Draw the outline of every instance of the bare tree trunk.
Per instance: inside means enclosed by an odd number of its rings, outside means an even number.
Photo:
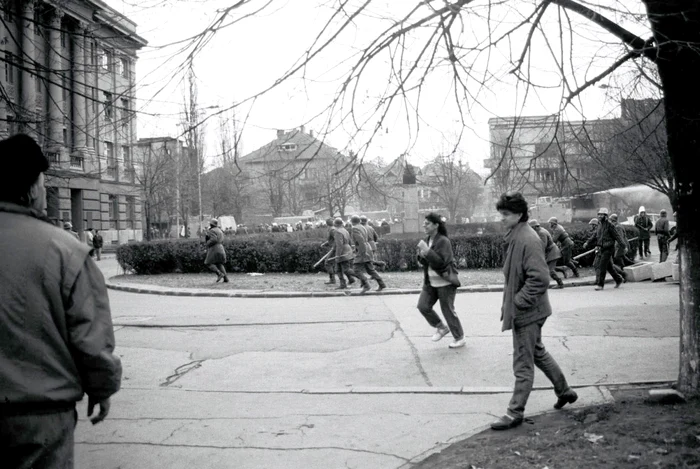
[[[700,174],[697,170],[697,164],[700,159],[700,59],[696,48],[700,41],[700,7],[696,0],[645,0],[653,32],[658,46],[657,63],[663,87],[668,139],[668,149],[677,182],[677,218],[680,248],[680,354],[679,389],[689,395],[700,395],[700,191]]]

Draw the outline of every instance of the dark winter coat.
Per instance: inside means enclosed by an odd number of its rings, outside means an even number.
[[[429,269],[433,270],[445,280],[449,282],[454,286],[459,287],[461,284],[458,277],[458,272],[455,265],[452,244],[448,237],[436,233],[431,246],[430,244],[430,236],[425,239],[426,244],[430,245],[430,248],[424,256],[418,256],[418,261],[422,264],[424,275],[424,285],[430,285],[429,278]]]
[[[226,264],[226,253],[222,243],[224,239],[224,235],[221,229],[217,227],[212,227],[206,232],[205,239],[208,249],[204,264],[207,265]]]

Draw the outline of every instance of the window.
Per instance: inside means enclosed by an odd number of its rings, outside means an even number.
[[[127,58],[121,57],[117,63],[117,71],[119,75],[125,78],[128,78],[129,74],[129,62]]]
[[[127,228],[133,229],[135,225],[136,217],[136,206],[135,197],[131,196],[126,196],[127,208]]]
[[[10,84],[14,84],[14,64],[13,66],[14,61],[13,54],[7,50],[5,53],[5,79],[6,83]]]
[[[122,127],[125,128],[127,127],[130,119],[129,108],[129,100],[124,98],[120,99],[121,104],[120,115],[121,113],[120,122]]]
[[[289,152],[294,151],[297,149],[297,144],[291,143],[286,143],[288,144],[283,144],[278,146],[278,150],[281,151]]]
[[[130,150],[130,146],[122,146],[121,148],[124,171],[125,177],[127,181],[133,183],[135,179],[135,173],[131,157]]]
[[[102,70],[106,71],[110,71],[111,54],[107,51],[103,49],[100,52],[99,59],[99,63]]]
[[[114,153],[113,142],[104,141],[104,156],[107,163],[107,168],[106,173],[109,178],[116,179],[117,175],[117,162]]]
[[[109,210],[109,221],[111,229],[117,229],[117,224],[119,212],[118,196],[114,195],[109,195],[109,204],[108,202]]]
[[[105,118],[109,120],[113,119],[113,111],[112,94],[107,92],[103,92],[104,100],[104,110]]]

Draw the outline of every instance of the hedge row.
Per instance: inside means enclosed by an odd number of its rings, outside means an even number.
[[[224,245],[227,255],[227,270],[234,272],[311,272],[315,263],[328,252],[328,248],[322,248],[319,241],[272,238],[233,238],[225,239]],[[118,247],[116,254],[120,266],[126,271],[138,274],[154,274],[180,272],[185,273],[195,273],[207,271],[203,263],[206,253],[206,246],[202,241],[190,239],[177,240],[160,240],[122,245]],[[456,234],[451,236],[455,257],[460,269],[502,268],[505,252],[503,234],[465,235]],[[412,239],[382,239],[378,246],[378,257],[387,263],[387,271],[419,270],[416,254],[416,246],[421,237],[417,235]],[[569,232],[575,244],[574,256],[583,252],[583,244],[588,236],[586,229]],[[591,265],[594,256],[590,255],[579,260],[582,266]],[[637,237],[637,230],[633,227],[625,227],[629,238]],[[632,243],[632,258],[636,250],[636,241]]]

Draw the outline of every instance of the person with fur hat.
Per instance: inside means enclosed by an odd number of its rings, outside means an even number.
[[[511,330],[513,338],[513,367],[515,378],[514,391],[505,415],[490,424],[493,430],[506,430],[522,424],[526,405],[534,383],[534,370],[535,366],[544,372],[553,385],[557,400],[553,408],[560,409],[567,404],[575,402],[578,398],[576,392],[571,389],[557,362],[548,352],[542,342],[542,328],[552,311],[548,297],[548,289],[550,281],[549,272],[539,236],[528,225],[528,205],[520,192],[502,194],[496,205],[507,232],[505,236],[507,247],[503,270],[505,277],[501,315],[502,331]]]
[[[575,262],[572,258],[574,242],[564,228],[558,223],[558,219],[556,217],[552,217],[548,220],[552,234],[552,241],[559,246],[562,258],[563,266],[557,267],[556,270],[562,273],[566,279],[567,275],[566,272],[566,267],[571,269],[574,277],[579,277],[578,268]]]
[[[650,232],[655,227],[650,217],[646,214],[646,210],[644,206],[640,206],[638,215],[634,215],[634,225],[639,230],[638,241],[638,247],[640,259],[651,255],[650,248]]]
[[[55,468],[72,469],[74,465],[74,432],[77,420],[76,405],[87,394],[87,413],[93,425],[103,421],[111,411],[110,397],[120,389],[122,370],[120,358],[114,353],[115,341],[108,295],[102,272],[90,256],[88,245],[77,241],[72,233],[52,225],[45,216],[46,193],[44,174],[50,165],[37,142],[28,135],[19,134],[0,141],[0,159],[4,165],[0,177],[0,294],[0,396],[0,450],[3,468]]]
[[[662,209],[659,213],[660,217],[657,221],[654,228],[657,238],[660,254],[660,264],[667,260],[669,252],[670,226],[666,210]]]
[[[615,288],[619,288],[624,280],[620,274],[616,271],[612,263],[612,259],[615,251],[615,243],[625,244],[613,225],[608,220],[609,210],[603,207],[598,210],[598,224],[596,230],[584,244],[584,249],[588,249],[589,246],[595,245],[596,255],[594,266],[596,273],[596,291],[603,290],[606,276],[606,271],[612,276],[615,282]]]
[[[212,218],[209,224],[209,228],[205,234],[205,241],[207,248],[207,253],[204,264],[217,275],[216,284],[223,279],[224,284],[229,282],[225,268],[226,258],[226,253],[223,246],[224,234],[218,226],[218,219]]]
[[[557,245],[554,243],[550,234],[547,230],[541,228],[540,223],[535,219],[530,219],[528,223],[534,230],[540,238],[545,255],[545,259],[549,268],[550,276],[557,284],[557,288],[561,289],[565,287],[562,280],[556,273],[556,264],[561,257],[561,253]]]

